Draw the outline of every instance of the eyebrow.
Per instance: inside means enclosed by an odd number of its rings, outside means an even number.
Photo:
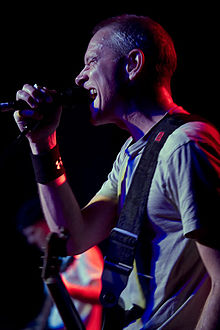
[[[101,54],[99,53],[101,52],[103,48],[103,44],[101,43],[97,44],[99,45],[92,46],[90,51],[88,55],[85,54],[84,61],[85,64],[88,63],[89,60],[93,58],[97,58],[97,59],[99,58]]]
[[[84,61],[85,64],[87,64],[90,60],[94,58],[98,59],[99,58],[98,54],[94,52],[95,53],[92,53],[87,56],[85,56]]]
[[[93,55],[89,55],[85,57],[84,60],[85,64],[89,62],[89,60],[93,58],[95,56]]]

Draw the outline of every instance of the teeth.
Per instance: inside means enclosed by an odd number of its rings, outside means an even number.
[[[90,96],[93,100],[96,98],[97,94],[97,92],[95,88],[92,88],[89,90]]]

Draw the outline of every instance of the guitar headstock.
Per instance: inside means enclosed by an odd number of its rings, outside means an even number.
[[[42,273],[42,278],[46,281],[51,280],[56,277],[59,273],[62,262],[62,257],[63,257],[67,256],[66,245],[66,241],[67,243],[68,236],[67,232],[63,229],[62,228],[60,234],[53,232],[49,233],[48,237],[47,238],[47,244],[45,249],[43,266]]]

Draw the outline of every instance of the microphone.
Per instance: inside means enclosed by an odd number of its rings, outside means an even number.
[[[72,107],[85,103],[85,100],[89,98],[85,98],[86,90],[80,87],[76,86],[73,86],[75,87],[65,89],[60,91],[54,96],[55,102],[57,104],[63,105],[68,107]],[[29,108],[30,107],[25,101],[21,100],[16,100],[12,101],[0,102],[0,112],[10,112],[18,110],[24,110]]]

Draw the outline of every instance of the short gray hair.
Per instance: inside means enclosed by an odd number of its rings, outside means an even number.
[[[147,62],[150,63],[152,73],[158,82],[164,79],[170,79],[175,71],[177,63],[177,57],[173,42],[169,34],[164,29],[162,26],[147,16],[139,16],[128,14],[109,18],[97,24],[93,30],[93,35],[101,29],[107,27],[111,27],[113,32],[112,37],[108,43],[111,43],[111,47],[121,56],[126,56],[132,49],[137,48],[143,51],[147,59]]]

